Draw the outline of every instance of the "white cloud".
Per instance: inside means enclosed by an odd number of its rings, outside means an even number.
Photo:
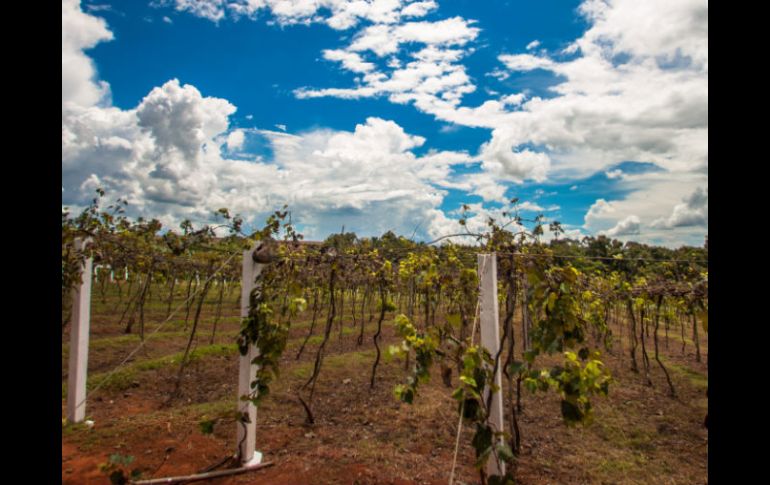
[[[364,62],[359,54],[342,50],[327,50],[329,49],[323,51],[323,55],[325,59],[335,61],[341,62],[344,68],[350,71],[360,73],[366,73],[372,71],[375,66],[373,63],[368,62]]]
[[[230,129],[229,117],[237,110],[228,100],[204,96],[194,86],[185,85],[174,79],[154,89],[133,109],[127,110],[106,106],[72,106],[62,113],[62,204],[75,207],[87,204],[97,187],[104,188],[111,198],[124,197],[130,202],[129,213],[156,216],[166,225],[176,226],[184,217],[203,222],[211,220],[213,210],[222,206],[244,215],[247,221],[260,224],[266,214],[283,204],[289,204],[295,220],[309,238],[320,238],[344,225],[350,230],[370,235],[391,229],[404,234],[423,221],[428,228],[437,215],[445,193],[440,187],[452,183],[452,165],[467,163],[473,159],[465,153],[430,150],[421,157],[412,152],[426,142],[423,137],[408,134],[395,122],[372,117],[357,126],[353,132],[320,129],[298,134],[260,130]],[[272,146],[275,158],[271,161],[226,159],[221,151],[225,143],[229,150],[242,146],[250,135],[264,137]]]
[[[463,187],[489,201],[503,201],[507,182],[562,180],[592,175],[624,160],[653,162],[664,170],[659,174],[625,174],[615,180],[627,194],[602,209],[596,204],[585,216],[585,230],[622,233],[638,217],[639,238],[666,244],[698,237],[707,221],[708,107],[707,4],[698,0],[633,2],[629,0],[587,0],[579,7],[591,27],[566,49],[569,59],[513,52],[499,57],[506,69],[488,73],[503,80],[510,72],[541,68],[553,72],[555,83],[546,99],[524,93],[505,93],[474,107],[462,106],[462,97],[477,89],[461,61],[469,54],[480,30],[461,16],[437,21],[404,21],[426,15],[437,8],[435,2],[312,0],[270,0],[206,1],[176,0],[176,8],[217,22],[228,16],[255,16],[263,9],[280,25],[322,23],[339,30],[363,26],[351,34],[348,46],[323,52],[325,58],[339,62],[342,68],[361,75],[354,87],[302,88],[294,91],[299,98],[326,96],[349,98],[385,96],[393,103],[412,103],[417,109],[448,123],[492,129],[491,138],[479,148],[478,156],[458,155],[416,158],[411,152],[420,137],[402,136],[390,125],[369,121],[353,133],[316,131],[285,139],[276,132],[269,135],[274,144],[316,145],[309,158],[326,154],[325,160],[342,165],[357,155],[330,140],[336,135],[356,141],[366,139],[368,130],[384,130],[391,145],[379,147],[385,157],[411,157],[431,202],[419,210],[440,212],[434,202],[443,196],[435,187]],[[204,97],[194,87],[169,84],[155,90],[134,111],[109,108],[109,85],[97,79],[95,67],[83,51],[113,37],[103,20],[82,13],[77,2],[63,1],[62,92],[63,196],[98,182],[120,187],[141,203],[174,196],[174,183],[182,184],[182,174],[188,173],[189,192],[232,201],[255,207],[286,198],[284,193],[243,197],[244,178],[277,179],[291,173],[281,161],[269,164],[223,160],[218,150],[227,139],[229,117],[236,108],[226,100]],[[461,158],[482,161],[483,172],[464,179],[452,176],[450,166]],[[350,209],[394,199],[367,188]],[[706,211],[697,199],[693,186],[706,187]],[[193,211],[204,206],[191,196],[179,203]],[[423,48],[407,53],[401,48],[408,43],[422,44]],[[227,178],[227,191],[211,189]],[[412,147],[400,151],[400,142]]]
[[[552,69],[555,65],[555,63],[549,59],[528,54],[521,54],[517,55],[500,55],[498,58],[510,71],[528,71],[536,69]]]
[[[674,207],[671,215],[666,219],[661,218],[653,222],[653,227],[657,227],[670,229],[679,227],[696,226],[708,226],[708,188],[697,187],[694,192],[684,199],[684,203],[678,204]]]
[[[401,11],[401,16],[406,17],[423,17],[428,13],[438,8],[438,6],[436,2],[432,0],[427,1],[418,1],[410,4],[404,7]]]
[[[526,50],[531,50],[536,48],[540,45],[540,41],[538,40],[534,40],[532,41],[526,45]]]
[[[245,134],[243,130],[238,129],[232,131],[228,136],[226,142],[229,150],[236,150],[242,148],[245,138]]]
[[[640,221],[638,217],[634,215],[631,215],[618,222],[615,226],[603,233],[610,237],[636,235],[640,234]]]
[[[225,15],[225,4],[224,0],[176,0],[176,9],[179,11],[186,11],[196,16],[217,22],[223,19]]]
[[[142,101],[136,111],[140,127],[150,132],[158,149],[165,153],[177,150],[188,159],[196,160],[204,143],[212,140],[215,135],[222,133],[227,129],[229,116],[236,111],[236,107],[225,100],[217,98],[203,98],[198,90],[190,85],[181,86],[178,80],[174,79],[159,87],[154,88]]]
[[[69,103],[62,113],[62,204],[75,207],[87,204],[98,186],[105,189],[111,198],[127,197],[131,214],[157,217],[165,224],[174,226],[186,217],[203,222],[211,220],[213,210],[224,206],[258,224],[266,214],[283,204],[289,204],[295,219],[308,237],[322,237],[345,224],[348,229],[371,235],[391,229],[404,234],[422,221],[427,228],[439,213],[446,192],[441,187],[453,184],[452,166],[474,161],[467,153],[431,150],[419,157],[412,152],[426,143],[425,138],[407,133],[395,122],[372,117],[349,131],[318,129],[294,135],[279,131],[231,129],[229,120],[237,108],[225,99],[204,96],[197,88],[174,79],[154,89],[132,110],[94,104],[95,97],[80,104]],[[252,136],[262,137],[273,146],[273,161],[227,159],[222,150],[226,143],[228,151],[241,146]],[[109,31],[96,29],[96,39],[111,39]],[[86,17],[77,19],[85,26],[102,26]],[[98,41],[92,36],[88,42],[73,43],[78,49]],[[92,76],[86,79],[92,84],[98,81]]]
[[[480,155],[483,160],[482,168],[502,178],[518,183],[528,179],[540,182],[545,181],[550,165],[550,159],[547,154],[540,152],[534,152],[526,149],[519,151],[515,151],[513,145],[509,144],[505,138],[492,136],[492,140],[481,146]]]
[[[604,199],[600,198],[591,206],[584,217],[585,222],[585,226],[589,226],[598,219],[603,219],[617,211],[612,205],[612,204]]]
[[[175,0],[176,9],[206,19],[217,22],[228,16],[235,18],[243,17],[254,18],[262,11],[268,12],[275,18],[275,22],[282,26],[301,24],[323,23],[336,30],[346,30],[358,25],[362,20],[379,24],[390,24],[399,22],[403,18],[412,18],[423,17],[438,7],[434,1],[366,0]]]
[[[509,78],[510,74],[506,71],[502,69],[497,68],[485,74],[485,76],[489,77],[493,77],[499,81],[503,81]]]
[[[86,14],[81,10],[79,0],[62,0],[62,110],[72,104],[84,107],[109,102],[109,85],[96,79],[97,75],[96,68],[93,62],[83,51],[93,47],[100,42],[112,40],[113,35],[102,18]]]
[[[707,184],[707,175],[695,173],[678,172],[674,173],[658,171],[638,174],[625,174],[617,183],[617,188],[627,194],[621,198],[610,201],[598,199],[585,215],[583,228],[590,234],[606,233],[632,214],[640,219],[639,234],[630,239],[641,242],[676,247],[684,243],[700,246],[707,231],[707,188],[701,189],[702,185]],[[699,187],[693,192],[693,186]]]
[[[616,170],[606,171],[605,174],[608,179],[616,179],[620,178],[624,175],[623,174],[622,170],[618,169],[614,169]]]

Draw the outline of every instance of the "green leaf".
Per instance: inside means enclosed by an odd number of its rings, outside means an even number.
[[[485,451],[491,448],[494,435],[490,426],[476,423],[476,432],[472,440],[472,445],[476,451],[477,456],[481,455]]]
[[[582,421],[584,416],[580,409],[574,404],[566,400],[561,400],[561,412],[564,419],[567,424],[574,424]]]
[[[534,360],[537,355],[537,351],[533,350],[528,350],[524,352],[524,358],[528,363],[533,364]]]
[[[474,388],[477,388],[477,384],[476,380],[471,377],[463,375],[462,374],[459,378],[462,382]]]
[[[214,430],[214,427],[216,420],[203,420],[199,422],[199,425],[202,433],[205,434],[212,434]]]
[[[520,372],[524,366],[525,364],[524,362],[514,361],[509,365],[509,375],[516,374]]]
[[[506,444],[501,442],[497,446],[497,453],[501,460],[503,460],[506,462],[510,462],[514,460],[514,455],[510,447]]]
[[[456,314],[449,314],[446,316],[446,320],[448,324],[454,327],[459,328],[461,324],[461,317],[459,313],[454,313]]]

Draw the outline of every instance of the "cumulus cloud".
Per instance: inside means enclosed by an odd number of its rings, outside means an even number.
[[[322,23],[336,30],[346,30],[356,26],[362,21],[388,24],[397,22],[403,18],[423,17],[438,7],[435,1],[385,0],[175,0],[176,10],[185,11],[196,16],[217,22],[228,16],[235,18],[243,17],[254,18],[261,12],[268,12],[275,18],[275,22],[282,26],[301,24]]]
[[[406,234],[419,223],[425,228],[438,216],[447,187],[456,183],[452,167],[475,160],[466,153],[430,149],[420,157],[413,152],[426,143],[426,139],[409,133],[393,121],[370,117],[350,131],[319,129],[293,134],[282,131],[231,129],[230,118],[237,109],[230,101],[204,95],[195,87],[173,79],[151,90],[134,109],[122,109],[99,103],[96,96],[69,103],[62,110],[62,204],[77,207],[87,204],[96,188],[104,188],[111,197],[127,197],[131,215],[154,216],[172,227],[185,218],[209,222],[215,209],[226,206],[258,225],[266,214],[285,203],[291,207],[295,219],[308,237],[323,237],[343,225],[362,234],[378,234],[390,229]],[[70,15],[76,22],[63,21],[63,26],[86,25],[96,33],[70,45],[90,64],[82,49],[112,37],[105,25],[82,13],[78,5],[63,5],[78,10]],[[243,147],[250,137],[260,137],[273,148],[273,159],[228,159],[226,153]],[[82,81],[98,87],[94,70]],[[64,31],[63,38],[74,38]],[[417,236],[427,236],[426,229]]]
[[[517,55],[502,55],[497,58],[510,70],[513,71],[528,71],[536,69],[550,69],[554,67],[555,63],[549,59],[528,54],[521,54]]]
[[[416,20],[438,9],[435,1],[253,0],[174,0],[175,8],[213,21],[269,13],[271,21],[281,25],[323,23],[336,30],[353,29],[346,46],[321,51],[324,58],[357,75],[355,86],[297,87],[297,98],[334,97],[351,99],[382,96],[394,103],[411,103],[416,109],[450,124],[491,129],[491,136],[474,155],[446,151],[418,157],[411,151],[426,142],[382,120],[370,119],[348,132],[322,130],[292,135],[277,132],[245,133],[241,141],[228,124],[235,107],[227,100],[205,97],[196,88],[172,81],[154,90],[132,111],[109,107],[109,84],[98,79],[95,67],[84,51],[113,37],[103,20],[83,13],[75,0],[63,0],[63,97],[62,130],[63,196],[75,200],[96,183],[111,185],[131,194],[138,204],[160,204],[155,208],[176,218],[185,211],[202,211],[203,202],[238,207],[267,207],[277,200],[292,200],[292,195],[282,190],[257,192],[247,189],[247,179],[277,180],[296,191],[309,187],[318,190],[308,208],[318,205],[322,221],[333,211],[355,213],[373,205],[394,204],[389,210],[404,217],[430,217],[437,228],[445,217],[437,207],[443,197],[441,188],[463,188],[489,201],[503,202],[508,183],[552,180],[563,181],[592,175],[625,160],[652,162],[664,169],[661,175],[607,173],[626,195],[609,202],[600,199],[586,214],[583,229],[591,233],[633,234],[667,244],[697,235],[707,221],[708,105],[707,4],[697,0],[636,2],[629,0],[585,0],[578,9],[589,23],[589,29],[560,54],[536,54],[535,40],[522,52],[500,54],[500,67],[488,74],[502,80],[514,73],[544,68],[555,76],[548,96],[539,97],[527,92],[502,93],[475,106],[463,106],[462,97],[477,90],[462,61],[472,52],[480,29],[469,19]],[[359,148],[372,140],[373,132],[384,138],[374,158],[407,164],[419,183],[415,187],[379,192],[360,179],[341,187],[325,184],[326,176],[342,177],[334,167],[353,169]],[[242,146],[248,136],[267,136],[277,156],[272,163],[224,160],[220,148]],[[453,176],[451,166],[473,160],[479,162],[482,172],[462,177]],[[318,167],[293,163],[299,152]],[[309,169],[299,185],[286,181]],[[328,196],[337,206],[317,204]],[[184,184],[189,195],[181,197],[178,184]],[[368,165],[360,162],[356,167],[365,173]],[[408,193],[420,203],[407,204]],[[706,190],[692,193],[693,184]]]
[[[105,82],[98,80],[95,64],[83,51],[90,48],[101,42],[113,40],[113,35],[102,18],[87,14],[81,10],[79,0],[62,0],[62,110],[66,109],[69,105],[86,106],[91,106],[109,101],[109,85]]]
[[[217,98],[204,98],[196,88],[190,85],[181,86],[178,80],[174,79],[159,87],[154,88],[142,101],[136,111],[140,127],[148,131],[154,139],[157,149],[165,154],[177,151],[189,160],[197,160],[204,142],[212,140],[214,136],[225,131],[228,125],[228,117],[236,111],[235,107],[226,100]]]
[[[606,231],[600,232],[600,234],[605,234],[610,237],[633,235],[637,235],[640,234],[640,225],[641,227],[640,219],[634,215],[630,215],[617,223],[614,227]]]
[[[234,130],[227,136],[226,143],[229,150],[236,150],[242,148],[245,138],[245,134],[243,130],[237,129],[239,130]]]
[[[633,215],[640,219],[640,233],[631,238],[636,241],[675,247],[684,243],[697,245],[701,245],[707,229],[707,188],[700,189],[707,181],[707,176],[703,174],[684,172],[649,172],[637,174],[627,173],[617,181],[617,188],[627,195],[614,200],[598,199],[585,214],[583,229],[590,234],[606,233],[625,219]],[[699,187],[693,192],[693,186]]]
[[[657,227],[670,229],[679,227],[698,226],[708,226],[708,188],[697,187],[694,192],[684,199],[683,203],[674,206],[672,213],[667,219],[659,219],[653,222],[653,227]]]
[[[373,63],[368,62],[364,62],[359,54],[342,50],[327,50],[329,49],[323,51],[323,55],[325,59],[335,61],[340,61],[345,69],[354,72],[361,73],[365,73],[373,70],[375,66]]]
[[[193,87],[173,80],[154,90],[133,110],[92,108],[77,119],[68,120],[66,141],[63,145],[63,204],[84,204],[98,185],[115,196],[126,196],[137,213],[158,214],[166,223],[175,224],[185,217],[209,221],[213,209],[226,206],[256,222],[267,212],[285,203],[293,210],[294,217],[309,237],[322,237],[344,225],[351,230],[370,235],[392,229],[404,232],[436,212],[446,192],[439,187],[450,180],[453,165],[468,162],[470,157],[464,153],[433,151],[418,157],[411,151],[425,143],[425,138],[408,134],[395,122],[371,117],[350,132],[321,129],[299,134],[262,130],[256,133],[233,129],[225,138],[229,149],[242,144],[247,136],[263,136],[273,148],[274,159],[268,162],[257,160],[231,160],[223,156],[217,141],[228,133],[228,117],[235,108],[225,100],[203,96]]]
[[[604,219],[608,216],[611,216],[616,210],[611,203],[602,198],[597,200],[591,206],[584,217],[585,222],[585,226],[589,226],[598,220]]]
[[[521,184],[526,178],[541,182],[545,180],[550,164],[550,159],[547,154],[540,152],[534,152],[526,149],[518,151],[503,138],[493,136],[492,140],[482,146],[480,156],[484,161],[482,165],[484,169],[503,178]]]

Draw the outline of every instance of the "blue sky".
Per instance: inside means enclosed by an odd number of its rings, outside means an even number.
[[[541,213],[564,224],[572,237],[600,234],[670,246],[702,244],[708,225],[708,107],[707,4],[699,1],[568,1],[448,2],[392,0],[81,1],[63,0],[62,91],[62,204],[77,207],[87,202],[96,186],[104,187],[112,197],[127,196],[136,215],[154,216],[173,226],[185,217],[204,222],[216,208],[227,206],[257,224],[271,209],[287,202],[305,234],[317,240],[342,226],[365,236],[392,229],[425,240],[456,231],[459,204],[472,203],[471,228],[481,229],[487,216],[499,217],[515,196],[525,216]]]

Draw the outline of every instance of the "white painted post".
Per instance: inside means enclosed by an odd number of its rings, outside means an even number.
[[[67,396],[67,420],[74,423],[82,422],[85,417],[85,405],[90,318],[91,283],[92,267],[92,258],[88,257],[81,268],[82,282],[74,287],[73,294],[73,299],[71,323]],[[82,250],[89,240],[75,239],[75,250]]]
[[[490,254],[478,254],[478,268],[480,283],[479,305],[480,309],[480,327],[481,345],[489,352],[493,359],[497,355],[500,345],[500,337],[497,276],[496,253]],[[485,401],[492,400],[488,423],[495,432],[503,432],[503,410],[501,370],[499,365],[493,380],[499,390],[490,396],[490,390],[488,386],[484,392]],[[499,463],[491,455],[486,468],[487,475],[503,475],[505,471],[505,463]]]
[[[241,401],[241,396],[250,395],[252,391],[250,384],[258,369],[256,365],[250,363],[258,354],[258,348],[253,344],[246,356],[239,356],[238,412],[242,414],[248,413],[250,423],[245,424],[237,423],[237,443],[240,447],[240,454],[243,465],[248,466],[259,464],[262,460],[262,452],[255,451],[256,443],[256,423],[257,411],[255,406],[249,401]],[[256,285],[256,279],[262,271],[265,265],[254,262],[252,256],[255,250],[254,248],[243,252],[241,307],[241,317],[248,317],[250,293]]]

